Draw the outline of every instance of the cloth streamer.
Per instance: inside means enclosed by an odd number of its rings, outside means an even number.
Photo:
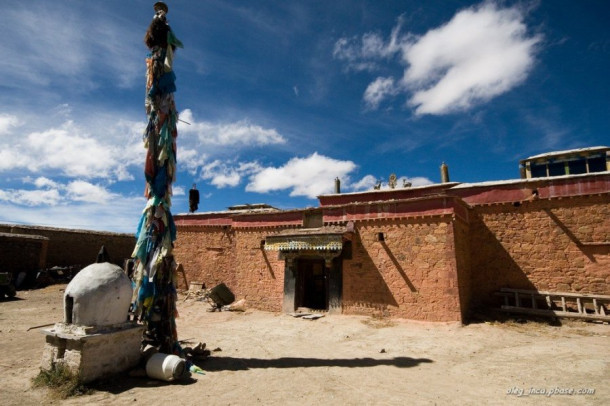
[[[132,256],[134,263],[132,310],[138,319],[147,326],[143,343],[155,346],[160,352],[180,355],[182,350],[178,342],[175,319],[177,315],[176,304],[176,273],[177,265],[172,256],[173,244],[176,238],[176,229],[171,212],[171,204],[172,184],[175,179],[176,165],[177,112],[174,101],[175,83],[176,77],[172,69],[176,47],[182,47],[182,43],[176,38],[167,22],[165,9],[158,9],[146,34],[145,42],[151,52],[146,59],[146,79],[145,106],[148,122],[143,136],[144,146],[147,150],[144,168],[144,176],[146,181],[145,194],[147,202],[136,230],[136,243]]]

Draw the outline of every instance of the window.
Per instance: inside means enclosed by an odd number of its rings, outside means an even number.
[[[539,164],[531,162],[531,176],[532,178],[545,177],[547,176],[546,169],[546,163]]]
[[[592,157],[588,159],[589,171],[590,172],[601,172],[606,171],[606,160],[604,156],[598,156],[596,157]]]
[[[303,224],[305,228],[319,228],[323,226],[323,217],[321,212],[315,212],[313,213],[308,213],[304,215]]]
[[[580,174],[587,173],[586,158],[582,158],[580,159],[568,162],[569,170],[570,175],[576,174]]]
[[[566,174],[564,162],[552,162],[551,164],[550,162],[548,166],[549,170],[549,176],[561,176]]]

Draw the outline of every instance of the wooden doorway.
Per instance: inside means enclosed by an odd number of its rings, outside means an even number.
[[[304,307],[314,310],[320,310],[324,311],[328,310],[329,287],[328,278],[328,270],[325,266],[325,261],[322,259],[315,259],[299,258],[297,264],[297,268],[295,296],[295,308]]]

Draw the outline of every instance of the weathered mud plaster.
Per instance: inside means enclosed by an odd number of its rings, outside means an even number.
[[[81,270],[68,285],[64,294],[65,312],[65,323],[87,326],[104,326],[118,324],[126,322],[132,294],[131,282],[127,276],[120,267],[109,263],[95,263]]]

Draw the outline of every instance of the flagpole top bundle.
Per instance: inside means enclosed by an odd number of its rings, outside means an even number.
[[[161,10],[164,11],[167,15],[168,11],[168,7],[164,2],[158,1],[160,2],[156,2],[153,7],[155,12],[157,12]]]

